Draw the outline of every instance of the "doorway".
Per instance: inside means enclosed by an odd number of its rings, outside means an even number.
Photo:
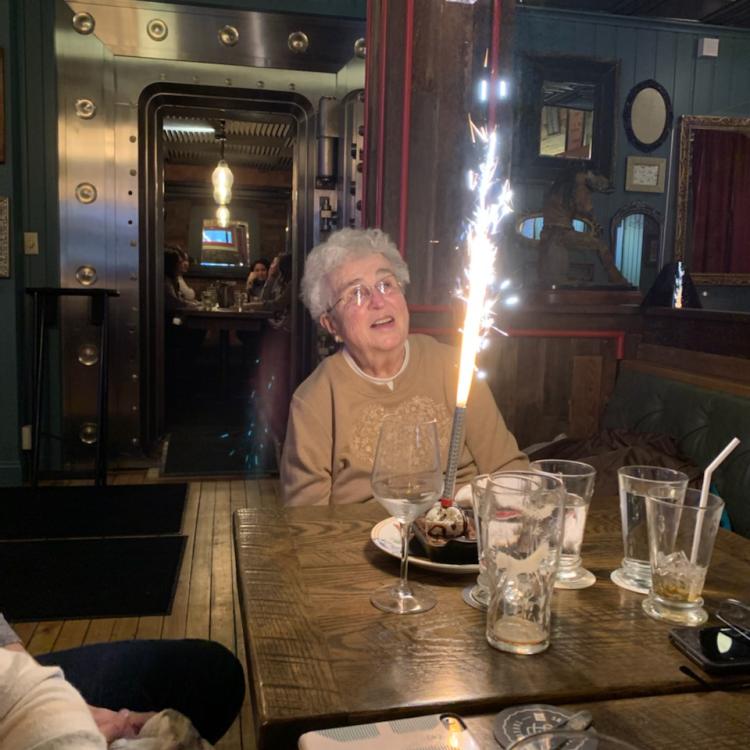
[[[165,437],[164,473],[214,475],[263,475],[276,472],[291,389],[296,386],[310,333],[296,291],[312,231],[310,204],[312,197],[310,102],[296,93],[217,89],[159,84],[144,91],[141,100],[141,172],[144,176],[141,206],[141,292],[148,323],[142,326],[144,403],[148,408],[149,441],[155,444]],[[267,303],[242,303],[248,274],[258,260],[275,258],[288,256],[289,305],[259,319],[253,311],[266,309]],[[234,175],[227,217],[218,220],[211,176],[222,155]],[[187,260],[181,270],[180,309],[171,308],[169,255],[180,251]]]

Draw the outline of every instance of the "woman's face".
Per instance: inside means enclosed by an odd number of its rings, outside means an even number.
[[[179,274],[184,274],[188,272],[190,264],[189,255],[180,253]]]
[[[369,256],[346,261],[328,276],[332,302],[336,302],[332,309],[321,317],[321,323],[331,334],[339,336],[360,366],[379,356],[400,352],[408,334],[409,318],[405,297],[399,287],[386,296],[372,286],[377,282],[386,278],[396,283],[392,266],[381,253]],[[358,285],[369,288],[371,295],[358,307],[353,301],[347,302],[347,292]]]
[[[266,266],[262,263],[259,262],[254,265],[252,270],[255,274],[255,278],[262,280],[266,280],[268,273]]]

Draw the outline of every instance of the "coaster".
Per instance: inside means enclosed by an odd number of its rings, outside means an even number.
[[[541,704],[532,704],[507,708],[496,715],[493,724],[493,730],[494,738],[503,749],[507,748],[519,739],[545,731],[553,730],[568,720],[575,712],[562,709],[554,706]],[[598,743],[593,735],[591,740],[571,741],[566,743],[565,750],[595,750]]]
[[[580,573],[576,578],[568,580],[555,580],[554,589],[572,590],[588,588],[596,583],[596,576],[591,572],[585,569],[580,569]]]
[[[470,606],[481,611],[487,611],[487,606],[473,597],[472,592],[476,584],[471,584],[462,589],[462,597],[464,602]]]
[[[625,577],[621,569],[617,569],[610,574],[610,578],[613,583],[622,588],[638,594],[648,594],[650,589],[647,587],[640,586],[632,582]]]

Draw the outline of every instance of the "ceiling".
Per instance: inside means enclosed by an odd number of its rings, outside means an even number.
[[[750,28],[750,0],[517,0],[518,5],[580,11],[611,13],[617,15],[667,19],[679,19],[724,26]]]
[[[216,132],[221,129],[220,122],[224,123],[225,140],[224,149],[225,159],[231,167],[249,167],[263,171],[287,170],[292,168],[295,130],[288,118],[281,121],[267,117],[257,116],[250,120],[240,120],[228,119],[222,120],[175,117],[166,118],[163,125],[163,141],[165,162],[172,164],[216,164],[220,154],[220,144],[216,137]]]

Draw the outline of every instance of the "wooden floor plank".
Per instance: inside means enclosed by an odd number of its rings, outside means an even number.
[[[48,653],[53,651],[54,645],[63,627],[63,621],[46,621],[39,622],[33,636],[27,646],[27,650],[33,655]]]
[[[14,630],[21,640],[22,643],[27,647],[32,638],[37,626],[37,622],[29,622],[25,623],[16,623],[12,625]]]
[[[232,567],[232,546],[230,508],[230,490],[228,482],[219,482],[216,487],[214,521],[212,548],[212,567],[210,613],[210,637],[231,650],[235,650],[235,632],[233,612]]]
[[[201,492],[197,526],[195,536],[192,571],[189,596],[189,606],[186,627],[186,636],[194,638],[208,638],[210,634],[211,568],[211,563],[216,486],[216,482],[204,482],[201,487]]]
[[[129,617],[127,618],[116,618],[112,632],[112,641],[127,640],[134,639],[136,635],[138,624],[138,617]]]
[[[84,645],[99,643],[105,643],[111,641],[115,623],[115,618],[102,618],[92,620],[84,640]]]
[[[69,620],[64,622],[63,626],[55,642],[53,649],[55,651],[60,651],[80,647],[84,642],[91,620]]]
[[[233,602],[236,640],[235,647],[235,654],[245,670],[245,697],[238,719],[240,723],[242,746],[242,750],[256,750],[256,744],[255,740],[256,732],[251,703],[251,697],[249,688],[243,626],[239,604],[238,592],[235,575],[236,569],[235,550],[232,544],[232,568]],[[246,480],[237,486],[233,484],[231,492],[231,517],[237,509],[248,506],[247,492],[257,492],[258,488],[257,481]]]

